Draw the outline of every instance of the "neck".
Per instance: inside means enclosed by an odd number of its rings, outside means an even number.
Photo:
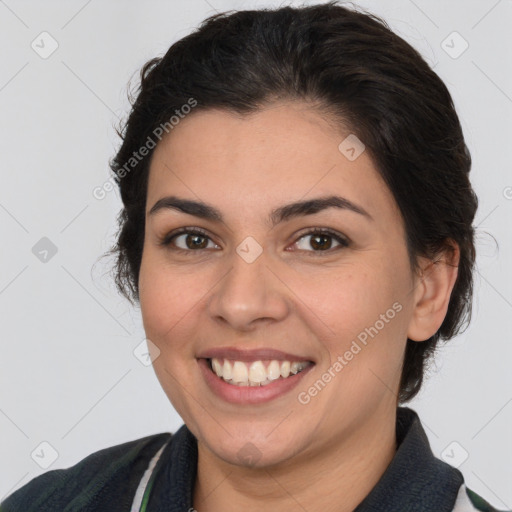
[[[264,468],[246,468],[227,463],[219,459],[210,451],[198,444],[198,468],[193,500],[194,509],[203,512],[242,510],[246,512],[258,512],[267,509],[307,512],[351,512],[364,499],[379,480],[396,453],[395,409],[391,415],[374,417],[361,428],[342,439],[333,439],[331,443],[323,445],[313,456],[309,454],[302,458],[298,455],[282,463]]]

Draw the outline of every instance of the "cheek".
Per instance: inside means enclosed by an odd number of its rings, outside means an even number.
[[[147,337],[160,349],[168,363],[178,360],[177,355],[189,359],[192,348],[191,340],[197,332],[198,316],[204,305],[204,301],[208,299],[208,290],[213,287],[218,278],[214,274],[211,283],[204,271],[200,271],[198,266],[172,266],[165,258],[165,252],[161,251],[148,250],[143,256],[139,280],[139,293],[141,310],[144,328]],[[172,352],[173,358],[166,357]]]
[[[305,308],[303,314],[308,316],[311,320],[310,328],[315,332],[329,353],[331,363],[339,356],[343,356],[349,348],[356,352],[358,356],[347,355],[360,363],[351,366],[354,370],[361,365],[382,368],[388,366],[391,370],[400,358],[402,348],[402,318],[404,309],[400,299],[399,288],[388,269],[383,268],[382,261],[329,273],[323,276],[318,276],[313,280],[303,280],[296,290],[299,297],[304,297]]]
[[[384,284],[378,282],[377,275],[378,271],[352,267],[347,269],[332,270],[322,275],[317,274],[313,279],[302,279],[297,289],[297,294],[317,317],[322,321],[327,334],[342,339],[355,334],[363,328],[374,317],[378,318],[378,313],[386,302],[386,288]]]
[[[189,309],[187,297],[187,284],[179,273],[172,273],[168,271],[154,252],[148,251],[143,254],[140,271],[139,284],[139,292],[140,304],[144,328],[148,337],[157,345],[161,345],[172,334],[176,327]]]

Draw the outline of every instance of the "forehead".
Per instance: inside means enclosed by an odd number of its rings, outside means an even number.
[[[229,111],[213,109],[196,111],[185,117],[158,144],[152,157],[148,187],[147,211],[162,196],[168,194],[185,196],[189,198],[196,196],[210,203],[222,205],[230,202],[231,206],[260,209],[313,196],[337,193],[359,204],[370,213],[395,217],[398,213],[394,199],[373,164],[368,152],[364,151],[354,160],[350,160],[343,151],[353,138],[344,143],[350,132],[344,132],[308,105],[293,102],[275,104],[248,115],[240,115]]]

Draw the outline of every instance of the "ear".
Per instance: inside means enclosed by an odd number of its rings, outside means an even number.
[[[436,333],[443,322],[447,312],[450,298],[458,273],[458,268],[460,256],[460,250],[458,244],[452,240],[448,240],[449,247],[438,257],[434,260],[420,257],[421,270],[420,275],[415,275],[414,294],[414,305],[407,335],[409,339],[420,342],[428,339]]]

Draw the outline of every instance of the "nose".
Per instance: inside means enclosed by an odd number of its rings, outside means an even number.
[[[264,252],[254,261],[248,262],[235,251],[231,259],[232,266],[214,289],[208,305],[211,317],[228,325],[235,330],[242,331],[250,331],[256,328],[258,324],[269,324],[273,322],[283,320],[290,311],[285,284],[279,279],[278,272],[270,267],[270,263]]]

